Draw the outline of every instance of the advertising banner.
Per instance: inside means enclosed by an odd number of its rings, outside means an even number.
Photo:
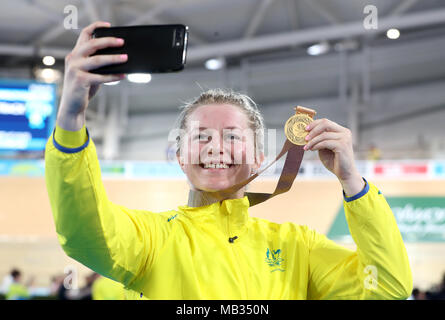
[[[407,242],[445,242],[445,197],[385,197],[392,210],[403,238]],[[342,204],[327,234],[329,239],[341,241],[352,241],[345,216],[343,205]]]

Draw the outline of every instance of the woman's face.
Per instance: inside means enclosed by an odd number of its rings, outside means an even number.
[[[259,168],[264,155],[260,154],[260,160],[255,159],[254,137],[256,133],[249,127],[247,115],[238,107],[228,104],[214,104],[197,107],[188,117],[186,135],[182,137],[181,154],[178,159],[182,169],[195,189],[212,192],[227,188],[246,179],[251,175],[251,171]]]

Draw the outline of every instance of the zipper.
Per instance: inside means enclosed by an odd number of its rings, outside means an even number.
[[[244,299],[248,299],[249,292],[248,289],[247,278],[243,271],[239,257],[239,253],[238,253],[236,248],[237,244],[235,244],[235,240],[238,239],[238,236],[230,237],[231,233],[230,232],[230,214],[228,214],[227,217],[227,231],[229,238],[229,246],[231,246],[232,250],[232,251],[236,257],[236,260],[238,265],[239,271],[242,275],[245,280],[244,281],[244,285],[246,294],[246,298]]]

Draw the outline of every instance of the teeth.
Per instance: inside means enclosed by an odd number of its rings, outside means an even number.
[[[226,164],[204,164],[204,168],[209,169],[207,168],[220,169],[226,169],[230,167]]]

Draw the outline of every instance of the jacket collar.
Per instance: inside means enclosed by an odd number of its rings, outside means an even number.
[[[245,197],[234,199],[229,199],[218,201],[208,204],[204,203],[204,205],[198,206],[183,205],[178,207],[181,211],[188,213],[210,213],[216,211],[221,211],[227,214],[235,214],[241,211],[245,213],[250,206],[249,200],[247,195],[243,196]]]
[[[228,220],[230,227],[230,233],[237,235],[246,228],[249,217],[248,209],[250,205],[247,194],[244,197],[235,199],[228,199],[197,207],[192,207],[188,205],[179,206],[178,209],[186,215],[193,219],[202,218],[204,221],[209,220],[222,222],[226,221],[222,224],[226,225]]]

